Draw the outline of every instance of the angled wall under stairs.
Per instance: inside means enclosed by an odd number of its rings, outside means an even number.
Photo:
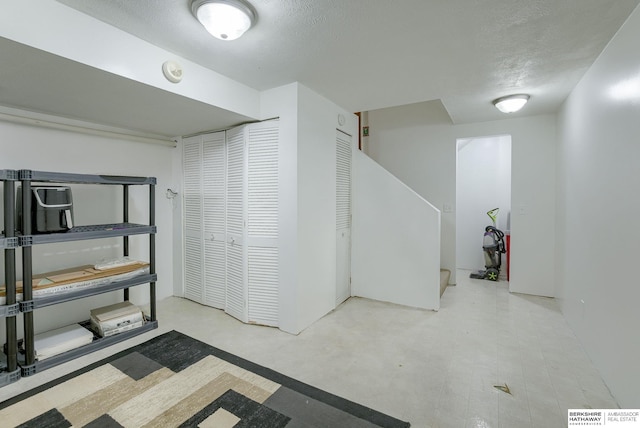
[[[440,211],[361,151],[355,150],[353,158],[353,177],[352,264],[352,295],[425,309],[439,310],[440,303]]]

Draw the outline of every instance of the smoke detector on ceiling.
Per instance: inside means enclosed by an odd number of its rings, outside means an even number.
[[[182,80],[183,74],[183,70],[180,64],[174,61],[165,61],[162,66],[162,70],[164,75],[170,82],[174,83],[178,83]]]

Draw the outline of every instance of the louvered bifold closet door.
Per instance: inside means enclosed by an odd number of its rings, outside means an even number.
[[[352,149],[350,136],[338,130],[336,130],[336,145],[336,305],[340,304],[350,296],[351,292],[350,288],[351,268],[351,221],[352,217],[351,206],[351,192]]]
[[[278,150],[279,124],[278,120],[274,120],[249,125],[247,139],[248,162],[247,173],[248,184],[247,189],[248,205],[247,234],[248,260],[248,322],[278,327],[279,309],[278,284],[279,280],[278,269],[278,210],[279,206],[278,191]]]
[[[203,171],[202,183],[203,189],[204,263],[204,278],[203,303],[216,308],[224,309],[226,304],[226,226],[226,190],[225,186],[226,178],[225,132],[219,132],[203,136],[203,151],[202,155]]]
[[[245,236],[246,214],[246,182],[245,178],[246,170],[245,141],[244,126],[227,131],[226,213],[226,267],[227,271],[225,312],[247,323],[246,255]]]
[[[200,136],[184,139],[183,148],[183,165],[184,187],[183,193],[184,221],[184,297],[203,304],[203,247],[202,226],[203,214],[202,191],[202,142]]]

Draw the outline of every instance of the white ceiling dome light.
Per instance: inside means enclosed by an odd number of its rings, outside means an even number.
[[[499,98],[493,101],[493,103],[501,112],[506,113],[513,113],[518,111],[523,108],[528,101],[530,96],[526,94],[517,94],[515,95],[511,95]]]
[[[228,41],[237,39],[243,35],[254,23],[255,19],[255,15],[251,7],[241,0],[192,0],[191,9],[194,15],[206,29],[210,34],[219,39]]]

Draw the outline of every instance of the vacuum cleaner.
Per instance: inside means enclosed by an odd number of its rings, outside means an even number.
[[[487,212],[487,215],[491,218],[493,225],[486,227],[483,239],[483,249],[486,269],[471,273],[470,278],[479,279],[485,279],[493,281],[498,281],[501,265],[501,257],[506,251],[504,241],[504,233],[496,227],[496,221],[499,209],[498,207]]]

